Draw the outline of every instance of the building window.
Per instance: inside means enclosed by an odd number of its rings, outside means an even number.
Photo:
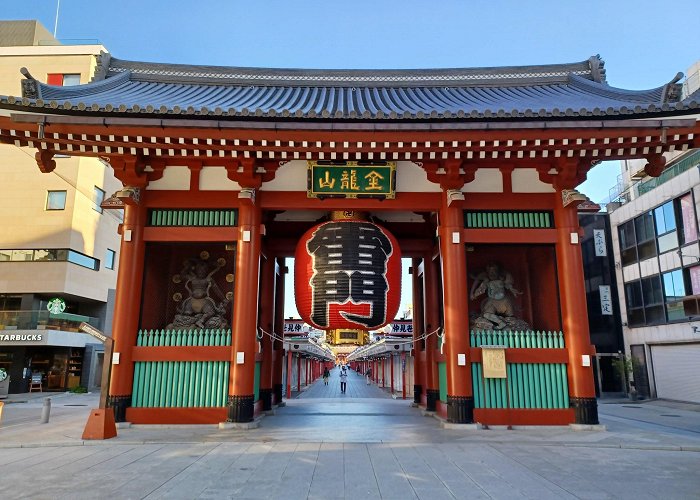
[[[101,205],[104,200],[105,195],[105,191],[104,191],[96,186],[95,185],[93,193],[93,209],[101,214],[103,211]]]
[[[621,250],[621,260],[623,265],[631,264],[638,261],[637,254],[636,241],[634,231],[634,221],[630,220],[624,224],[620,225],[618,229],[619,235],[619,239]]]
[[[46,210],[64,210],[66,203],[67,192],[65,191],[48,191],[47,198],[46,206]]]
[[[93,270],[99,270],[99,260],[76,251],[69,249],[0,249],[0,262],[47,262],[56,261],[69,262]]]
[[[627,311],[628,320],[628,324],[630,327],[635,326],[640,326],[645,324],[641,285],[641,281],[632,281],[634,282],[625,283],[625,291]]]
[[[664,292],[665,296],[666,310],[668,321],[676,321],[685,319],[684,308],[682,300],[687,294],[683,271],[680,268],[663,274]]]
[[[80,74],[70,74],[55,73],[47,75],[47,84],[51,85],[60,86],[74,86],[80,84]]]
[[[109,249],[108,248],[106,252],[105,263],[105,267],[108,269],[114,269],[114,267],[116,252],[113,250]]]
[[[666,203],[625,223],[618,226],[621,261],[622,265],[627,265],[653,257],[659,254],[678,249],[679,245],[693,242],[698,240],[698,231],[694,205],[692,195],[689,193]]]
[[[676,220],[673,201],[670,201],[654,209],[654,217],[656,224],[656,230],[658,238],[658,250],[660,254],[678,247],[678,235],[676,229]]]
[[[637,252],[639,261],[642,261],[657,255],[655,237],[653,213],[650,211],[634,219],[635,233],[637,244]]]

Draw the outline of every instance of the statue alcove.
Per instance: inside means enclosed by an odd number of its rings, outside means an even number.
[[[467,265],[468,271],[467,292],[482,292],[478,297],[469,298],[470,329],[488,329],[492,324],[494,329],[511,329],[510,325],[519,325],[515,329],[529,328],[535,330],[555,331],[561,329],[561,325],[556,268],[555,249],[553,245],[505,245],[470,245],[467,250]],[[502,277],[508,275],[512,288],[520,293],[505,292],[514,306],[513,315],[518,321],[508,321],[508,325],[498,324],[496,319],[490,321],[482,315],[482,305],[488,297],[488,292],[483,285],[479,291],[479,281],[485,277],[488,267],[495,264],[499,266]]]
[[[144,284],[141,315],[141,329],[158,329],[229,328],[232,318],[235,259],[235,251],[227,249],[227,245],[220,243],[195,243],[191,244],[151,243],[146,246]],[[193,299],[200,304],[190,304]]]

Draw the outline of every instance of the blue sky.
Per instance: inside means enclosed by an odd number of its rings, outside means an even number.
[[[700,58],[698,35],[700,2],[696,0],[677,0],[671,3],[645,0],[590,0],[586,2],[551,0],[532,2],[496,0],[335,0],[201,0],[197,2],[153,0],[60,0],[57,35],[59,39],[98,39],[115,57],[133,60],[195,64],[239,66],[327,68],[424,68],[501,66],[577,62],[599,53],[605,61],[609,85],[633,90],[660,87]],[[53,32],[58,0],[2,0],[2,19],[37,19]],[[579,189],[596,201],[604,199],[615,182],[620,169],[616,162],[598,165]]]

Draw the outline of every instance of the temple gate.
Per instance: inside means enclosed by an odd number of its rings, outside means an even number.
[[[666,151],[700,146],[696,118],[700,103],[693,96],[682,101],[677,80],[651,91],[629,91],[608,87],[600,58],[570,64],[523,67],[401,71],[281,70],[205,67],[123,61],[103,54],[92,84],[67,88],[44,85],[26,73],[22,97],[0,96],[0,142],[34,150],[40,170],[51,173],[58,155],[95,156],[110,164],[124,185],[107,203],[124,210],[113,336],[116,343],[109,398],[117,420],[138,423],[186,423],[245,422],[282,401],[283,345],[282,336],[285,259],[292,256],[300,235],[335,211],[363,211],[395,235],[403,256],[411,258],[414,317],[415,401],[457,423],[558,424],[597,424],[597,416],[576,209],[584,198],[574,190],[592,166],[603,160],[646,157],[648,174],[660,175]],[[396,166],[393,192],[375,193],[377,177],[353,195],[324,191],[332,178],[317,186],[310,166],[322,162],[346,170],[354,164]],[[484,377],[486,349],[500,348],[505,369],[506,379]],[[304,369],[307,377],[319,376],[324,354],[316,354]],[[361,363],[376,363],[386,353],[357,352]]]

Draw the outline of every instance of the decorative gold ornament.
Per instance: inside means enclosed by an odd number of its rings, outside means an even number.
[[[180,284],[182,280],[180,275],[178,274],[177,274],[172,277],[172,278],[173,283]]]
[[[229,302],[230,301],[233,299],[233,292],[230,291],[226,293],[226,298]]]
[[[232,273],[228,273],[225,278],[228,283],[232,283],[234,280],[234,276]]]
[[[218,259],[217,260],[217,264],[222,267],[226,265],[226,260],[224,258],[220,258]]]
[[[200,254],[200,258],[204,260],[208,260],[210,255],[209,252],[205,251],[202,251]]]
[[[341,211],[332,211],[330,214],[330,220],[334,221],[341,220],[368,220],[368,213],[366,212],[347,210]]]
[[[173,295],[173,300],[176,302],[180,302],[182,299],[182,294],[178,292]]]

